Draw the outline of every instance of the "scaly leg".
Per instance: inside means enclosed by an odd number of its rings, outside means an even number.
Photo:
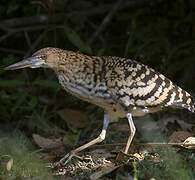
[[[109,122],[109,118],[108,114],[105,113],[104,115],[104,119],[103,126],[102,130],[99,136],[95,139],[91,141],[90,142],[83,145],[79,147],[74,150],[73,150],[62,158],[61,160],[53,164],[52,167],[55,167],[60,165],[64,165],[68,163],[75,154],[97,143],[98,143],[102,142],[105,138],[106,134],[106,132]]]
[[[130,131],[130,133],[126,146],[125,150],[125,154],[127,154],[132,141],[135,134],[136,129],[133,122],[131,113],[127,112],[126,114],[128,121],[131,133]]]

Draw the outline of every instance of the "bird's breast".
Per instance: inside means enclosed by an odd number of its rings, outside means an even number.
[[[87,81],[83,79],[79,79],[69,78],[67,77],[63,74],[59,74],[58,76],[59,82],[63,88],[64,89],[69,93],[76,97],[80,99],[97,105],[103,108],[110,106],[112,106],[113,102],[112,98],[111,98],[106,86],[104,83],[99,83],[97,84],[94,82]]]

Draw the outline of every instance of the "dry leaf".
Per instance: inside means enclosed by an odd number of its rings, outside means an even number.
[[[105,163],[101,166],[104,167],[115,167],[115,164],[111,162],[106,162],[108,163]]]
[[[195,137],[188,137],[184,142],[184,146],[187,148],[190,149],[195,149]],[[188,144],[194,144],[190,146],[185,146],[186,145]]]
[[[137,158],[139,161],[144,160],[144,158],[145,158],[143,154],[139,153],[141,154],[135,153],[132,155]]]
[[[144,160],[145,156],[144,155],[140,153],[141,154],[136,153],[132,154],[127,154],[121,151],[117,154],[116,161],[120,161],[126,157],[131,158],[132,160],[132,158],[140,161],[143,160]]]
[[[88,116],[83,112],[77,110],[67,109],[61,109],[63,110],[59,110],[58,113],[63,120],[65,120],[69,128],[73,130],[73,132],[79,131],[78,130],[78,129],[86,127],[86,125],[89,120]]]
[[[64,145],[64,139],[62,142],[62,138],[52,139],[46,138],[41,136],[37,134],[34,134],[32,135],[35,142],[39,147],[46,149],[55,149]],[[68,144],[68,145],[72,145],[72,143],[71,142],[67,140]]]
[[[169,143],[180,143],[184,142],[184,139],[185,141],[188,137],[192,136],[192,134],[186,131],[176,131],[174,132],[173,132],[171,136],[169,138]]]
[[[12,158],[7,162],[6,167],[9,172],[12,168],[13,166],[13,159]]]
[[[116,160],[117,161],[122,161],[120,160],[124,159],[125,156],[123,152],[120,151],[117,155]]]

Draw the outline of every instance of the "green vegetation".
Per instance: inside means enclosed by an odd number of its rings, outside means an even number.
[[[23,178],[27,179],[31,178],[31,179],[35,178],[36,179],[53,179],[51,175],[45,167],[45,163],[41,162],[38,156],[36,158],[36,154],[41,150],[33,151],[32,150],[32,146],[28,139],[22,134],[20,133],[15,133],[15,134],[11,136],[7,134],[4,134],[4,136],[1,136],[0,147],[0,162],[1,160],[0,169],[1,169],[0,173],[0,177],[3,179],[11,180],[12,179],[19,179]],[[10,165],[7,165],[9,161]]]

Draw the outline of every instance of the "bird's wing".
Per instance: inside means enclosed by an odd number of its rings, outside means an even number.
[[[107,68],[105,76],[107,86],[112,96],[119,100],[126,106],[154,107],[161,107],[175,105],[177,106],[183,104],[188,107],[192,106],[193,104],[190,94],[183,90],[179,87],[173,84],[172,81],[167,78],[163,75],[151,68],[147,66],[131,60],[129,59],[120,58],[116,57],[112,57],[112,60],[107,61]]]

